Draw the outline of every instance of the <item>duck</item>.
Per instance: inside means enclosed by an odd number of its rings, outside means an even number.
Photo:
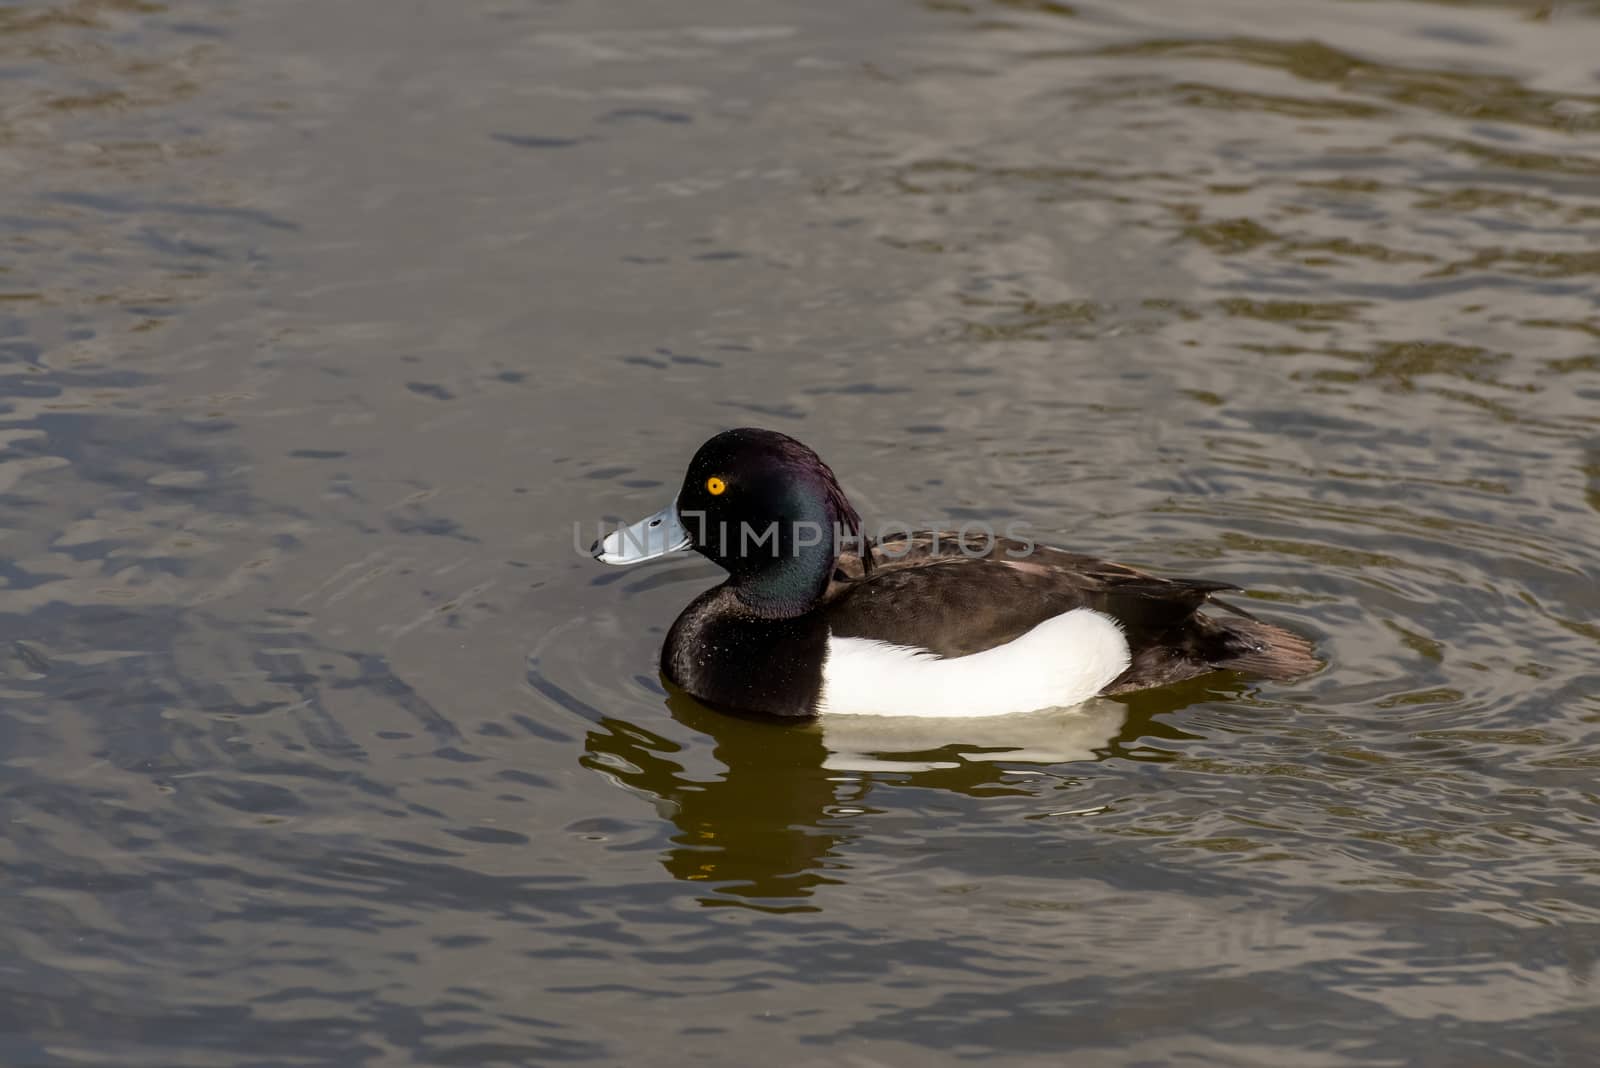
[[[853,715],[973,718],[1029,713],[1166,685],[1224,670],[1282,681],[1310,674],[1321,666],[1308,639],[1213,598],[1239,588],[1226,582],[1159,576],[1121,564],[992,531],[890,531],[871,539],[831,469],[809,446],[779,431],[744,426],[717,433],[695,451],[674,500],[654,515],[608,533],[590,548],[597,561],[621,567],[692,549],[728,573],[726,580],[694,598],[671,625],[660,653],[660,673],[668,683],[716,711],[791,720]]]

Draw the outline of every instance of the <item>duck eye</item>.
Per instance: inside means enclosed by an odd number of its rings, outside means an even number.
[[[724,493],[727,487],[725,482],[720,478],[713,476],[706,481],[706,488],[709,493],[714,496],[719,496]]]

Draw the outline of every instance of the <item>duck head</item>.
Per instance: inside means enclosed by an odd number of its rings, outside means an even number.
[[[860,520],[830,469],[808,446],[780,432],[742,427],[720,433],[703,444],[691,460],[676,499],[658,513],[596,541],[592,551],[599,561],[623,566],[686,549],[693,549],[728,571],[734,594],[748,607],[764,615],[792,615],[807,610],[825,591],[841,548],[860,537]]]

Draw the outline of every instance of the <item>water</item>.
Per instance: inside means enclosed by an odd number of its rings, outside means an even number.
[[[0,527],[1,1063],[18,1066],[785,1064],[1585,1065],[1600,1041],[1600,287],[1600,5],[1592,3],[1044,2],[590,4],[33,1],[0,5]],[[1248,586],[1252,610],[1316,637],[1330,666],[1311,680],[1274,685],[1227,677],[977,728],[786,728],[727,719],[664,695],[653,668],[665,627],[714,573],[694,560],[606,571],[572,551],[572,523],[645,515],[665,502],[700,439],[746,422],[793,432],[825,455],[869,517],[1020,522],[1061,545]]]

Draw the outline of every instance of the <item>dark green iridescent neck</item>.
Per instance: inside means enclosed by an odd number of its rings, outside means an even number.
[[[790,618],[811,610],[826,590],[836,562],[835,535],[831,524],[821,532],[822,540],[816,544],[803,544],[811,540],[809,536],[780,538],[777,552],[741,562],[747,566],[739,568],[730,581],[735,595],[742,604],[765,618]]]

